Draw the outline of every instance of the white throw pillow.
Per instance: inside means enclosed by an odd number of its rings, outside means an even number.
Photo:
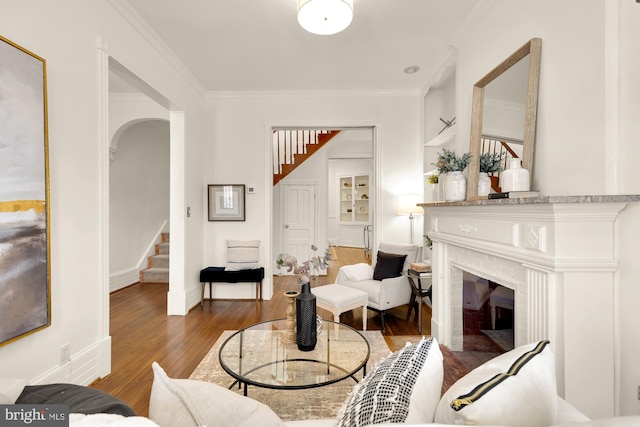
[[[430,338],[407,346],[384,359],[353,389],[338,416],[338,427],[353,426],[363,426],[372,424],[391,423],[423,424],[433,422],[434,413],[440,397],[443,379],[443,357],[436,339]]]
[[[259,268],[259,252],[260,240],[241,241],[237,240],[227,240],[227,263],[225,269],[227,271],[237,271]]]
[[[548,340],[521,346],[488,361],[458,380],[443,396],[437,408],[435,418],[435,423],[480,425],[495,424],[516,427],[550,426],[556,423],[557,409],[557,395],[554,358]]]
[[[243,427],[263,426],[268,427],[272,426],[283,427],[284,423],[269,407],[255,400],[240,395],[216,384],[201,381],[185,379],[171,379],[155,361],[152,365],[154,374],[149,407],[149,418],[161,426],[177,426],[186,427],[190,426]]]

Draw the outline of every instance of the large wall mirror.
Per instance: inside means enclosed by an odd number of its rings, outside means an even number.
[[[467,200],[478,199],[479,157],[484,152],[505,152],[505,165],[508,158],[521,158],[522,166],[529,171],[531,179],[533,175],[534,150],[541,51],[541,39],[535,38],[530,40],[476,83],[473,88],[472,114],[470,144],[470,151],[473,156],[468,168]]]

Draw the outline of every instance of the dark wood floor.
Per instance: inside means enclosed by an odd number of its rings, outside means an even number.
[[[262,321],[286,316],[286,300],[283,294],[286,290],[300,289],[294,276],[274,276],[274,296],[270,301],[238,300],[214,300],[195,307],[185,316],[166,316],[167,284],[136,284],[110,294],[110,333],[112,340],[112,374],[95,381],[91,386],[114,395],[128,403],[139,415],[146,416],[153,377],[151,363],[156,360],[165,370],[170,377],[187,379],[224,330],[235,330]],[[418,325],[414,315],[410,321],[405,321],[408,305],[387,311],[385,336],[418,335]],[[326,276],[320,276],[314,286],[332,283],[340,266],[364,261],[363,249],[345,248],[336,248],[336,260],[331,261]],[[362,328],[362,309],[357,309],[341,315],[341,322],[358,329]],[[431,310],[423,304],[423,335],[430,335]],[[375,312],[368,311],[368,330],[381,330],[380,318]],[[324,319],[332,319],[331,313],[323,310],[317,310]],[[387,339],[392,349],[392,340]]]

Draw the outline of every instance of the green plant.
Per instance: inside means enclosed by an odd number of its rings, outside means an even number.
[[[429,184],[438,184],[438,175],[434,174],[433,175],[429,175],[427,176],[427,180]]]
[[[465,153],[461,156],[457,156],[454,150],[449,150],[443,147],[442,153],[438,152],[438,158],[436,162],[432,164],[437,167],[439,173],[444,173],[456,171],[463,171],[468,165],[470,161],[472,156],[469,152]]]
[[[480,156],[479,163],[479,172],[489,173],[498,172],[502,170],[502,165],[504,153],[496,154],[498,153],[493,153],[485,152]]]

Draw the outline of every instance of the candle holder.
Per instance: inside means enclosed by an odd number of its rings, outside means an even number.
[[[283,342],[288,343],[296,343],[296,311],[295,304],[296,298],[299,293],[298,291],[288,291],[284,293],[284,294],[287,299],[286,322],[286,330],[285,334],[283,338]]]

